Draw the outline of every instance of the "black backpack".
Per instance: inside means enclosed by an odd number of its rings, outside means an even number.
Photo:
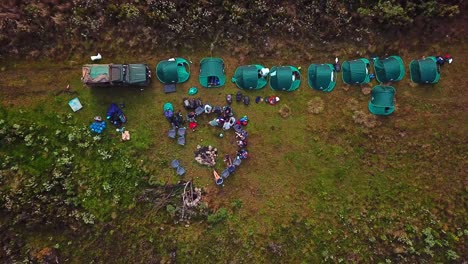
[[[241,92],[237,92],[236,97],[236,101],[239,102],[242,100],[242,96]]]
[[[245,96],[243,100],[243,101],[245,105],[249,105],[250,101],[250,98],[247,96]]]

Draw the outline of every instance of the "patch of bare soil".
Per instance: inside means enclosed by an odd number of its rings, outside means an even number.
[[[355,123],[358,124],[362,125],[367,128],[373,128],[381,124],[380,123],[379,121],[378,121],[376,116],[359,110],[354,112],[353,117],[352,117]]]
[[[285,104],[284,104],[280,107],[279,111],[278,111],[280,115],[284,118],[286,118],[290,116],[291,112],[291,110],[289,106]]]
[[[308,103],[308,111],[309,113],[318,114],[324,111],[325,104],[322,98],[318,97],[313,97]]]

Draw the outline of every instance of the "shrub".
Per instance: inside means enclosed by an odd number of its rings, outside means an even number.
[[[216,213],[212,214],[209,215],[207,219],[208,223],[212,225],[222,222],[227,219],[229,215],[227,209],[225,208],[220,208]]]
[[[124,19],[132,20],[136,20],[140,15],[140,11],[137,7],[132,4],[128,3],[127,3],[120,5],[120,9],[119,18]]]

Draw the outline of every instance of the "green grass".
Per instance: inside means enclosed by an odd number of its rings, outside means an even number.
[[[233,103],[236,116],[249,115],[249,157],[221,188],[215,185],[211,170],[196,163],[192,156],[198,144],[216,146],[220,152],[216,170],[223,171],[222,156],[236,152],[233,130],[225,132],[225,138],[218,137],[220,130],[206,125],[211,117],[200,116],[197,132],[188,131],[186,147],[180,146],[166,136],[169,125],[162,115],[162,104],[172,102],[175,108],[183,110],[182,101],[191,85],[200,88],[197,96],[214,105],[225,105],[225,94],[238,92],[232,82],[220,89],[203,89],[198,83],[199,60],[207,54],[191,54],[191,77],[188,82],[177,86],[177,93],[164,95],[161,83],[154,79],[152,85],[143,91],[132,88],[86,88],[79,83],[80,65],[68,66],[68,62],[5,62],[6,71],[0,72],[1,100],[0,117],[10,126],[17,123],[23,126],[34,124],[33,137],[46,136],[50,141],[29,147],[21,137],[16,144],[0,146],[0,161],[5,162],[7,155],[12,159],[2,169],[2,195],[33,178],[42,184],[51,182],[51,173],[61,155],[74,155],[72,172],[66,179],[77,208],[95,216],[95,224],[83,225],[78,231],[65,227],[58,230],[45,225],[41,230],[23,229],[21,223],[12,226],[25,242],[21,252],[36,252],[45,247],[60,244],[60,254],[75,263],[91,262],[169,262],[171,252],[177,252],[176,257],[181,263],[246,262],[300,263],[337,262],[392,262],[449,261],[457,255],[466,260],[466,189],[464,185],[467,147],[465,143],[467,134],[464,91],[458,83],[463,70],[455,65],[443,66],[441,83],[430,88],[409,86],[409,77],[394,85],[397,90],[397,109],[391,117],[377,117],[377,127],[366,127],[353,121],[353,104],[366,114],[369,95],[363,95],[356,86],[343,91],[340,77],[334,92],[322,94],[308,88],[305,71],[309,63],[289,52],[280,58],[256,59],[254,55],[246,64],[259,62],[270,67],[290,60],[303,67],[301,88],[293,93],[274,93],[269,87],[255,92],[243,92],[251,97],[251,106]],[[137,197],[152,184],[176,183],[180,179],[168,165],[176,157],[187,170],[186,179],[194,179],[196,185],[205,188],[205,201],[211,210],[209,217],[176,224],[166,209],[156,210],[154,205],[137,202]],[[124,111],[128,119],[126,126],[133,138],[127,142],[121,142],[118,134],[110,125],[97,143],[85,131],[95,115],[104,116],[108,105],[113,102],[126,104]],[[324,100],[325,108],[321,114],[307,113],[307,101],[317,96]],[[274,95],[280,95],[280,105],[275,106],[254,103],[255,96]],[[236,57],[220,51],[217,55],[225,58],[229,79],[238,64]],[[73,114],[66,103],[77,96],[85,107]],[[159,60],[180,54],[160,54],[143,58],[154,67]],[[278,113],[281,103],[291,107],[291,115],[284,119]],[[67,84],[71,85],[75,94],[59,93]],[[12,215],[2,211],[2,222]],[[20,169],[16,172],[5,172],[15,165]],[[90,147],[79,147],[78,143],[89,142]],[[452,53],[463,50],[464,46],[457,46]],[[113,156],[107,159],[102,151]]]

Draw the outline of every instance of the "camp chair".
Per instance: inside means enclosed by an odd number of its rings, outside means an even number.
[[[179,166],[178,168],[177,166],[176,173],[180,176],[181,176],[185,174],[186,170],[181,166]]]
[[[440,78],[440,71],[437,62],[436,58],[432,56],[423,59],[415,60],[411,61],[410,66],[410,77],[412,82],[420,84],[434,84],[438,82]]]
[[[267,79],[259,74],[259,72],[264,66],[257,64],[253,65],[246,65],[238,67],[235,72],[231,80],[233,82],[237,85],[238,88],[246,90],[258,90],[263,88],[267,83]]]
[[[236,119],[234,117],[230,117],[230,119],[224,123],[223,128],[224,130],[228,130],[233,126],[235,125],[236,121]]]
[[[377,115],[389,115],[393,113],[395,108],[394,103],[395,92],[395,88],[391,86],[386,86],[378,85],[372,88],[371,95],[371,99],[368,105],[369,110],[372,114]]]
[[[229,177],[230,173],[227,167],[221,174],[222,179],[223,178],[225,178]]]
[[[336,77],[334,73],[334,69],[332,64],[311,64],[308,69],[308,83],[310,87],[316,90],[327,92],[331,92],[334,88],[336,84]]]
[[[164,91],[167,95],[167,93],[171,93],[176,92],[176,84],[164,84]]]
[[[270,76],[269,81],[271,89],[277,91],[289,91],[289,92],[297,90],[299,88],[301,80],[301,75],[299,71],[296,67],[290,66],[273,66],[270,72]]]
[[[369,72],[368,68],[370,65],[370,61],[364,58],[354,60],[350,61],[344,61],[342,64],[342,78],[343,82],[350,85],[357,84],[365,84],[370,82]]]
[[[391,56],[381,60],[378,58],[374,58],[374,71],[378,82],[383,83],[394,82],[402,80],[405,74],[405,71],[403,61],[400,56]]]
[[[174,160],[172,160],[171,163],[171,167],[175,169],[179,167],[180,166],[180,162],[176,159]]]
[[[200,69],[199,82],[202,86],[207,88],[212,87],[219,87],[224,86],[225,82],[226,82],[225,69],[224,61],[220,58],[203,58],[200,63]]]
[[[168,131],[168,137],[174,139],[176,136],[176,130],[174,126],[173,128]]]
[[[185,137],[184,136],[180,136],[177,140],[178,144],[184,146],[186,142]]]
[[[186,128],[184,127],[180,127],[182,128],[179,128],[177,132],[179,136],[185,136],[186,132]]]
[[[202,106],[198,106],[195,110],[195,114],[198,116],[205,112],[204,108]]]
[[[241,125],[239,124],[235,124],[233,127],[233,128],[236,132],[241,133],[241,132],[243,129]]]
[[[233,162],[233,165],[238,166],[241,164],[241,159],[238,157],[237,156]]]

